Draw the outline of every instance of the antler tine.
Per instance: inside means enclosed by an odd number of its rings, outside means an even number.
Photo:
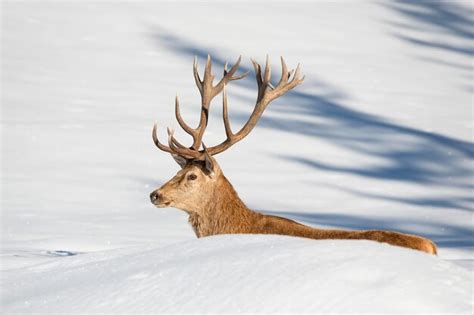
[[[160,150],[170,153],[175,153],[170,149],[172,148],[168,147],[167,146],[160,143],[157,134],[157,123],[155,123],[152,132],[152,137],[155,144]]]
[[[214,78],[214,74],[213,76],[211,72],[212,68],[212,60],[209,54],[208,53],[206,64],[204,76],[204,81],[209,81],[205,79],[208,78],[212,87],[212,82]]]
[[[189,158],[198,158],[201,154],[197,151],[189,149],[181,145],[174,137],[174,130],[170,128],[167,128],[168,136],[168,143],[169,147],[172,151],[173,154],[177,154],[184,157]]]
[[[228,82],[227,81],[226,79],[231,79],[233,75],[237,70],[240,64],[241,60],[241,56],[240,54],[237,60],[231,68],[230,71],[228,71],[221,80],[216,87],[220,84],[224,84]]]
[[[160,150],[173,154],[177,154],[183,156],[187,158],[196,158],[200,157],[200,153],[198,151],[194,151],[187,148],[182,145],[174,138],[173,134],[173,130],[167,127],[168,139],[168,147],[160,142],[157,135],[157,123],[155,123],[152,132],[152,137],[155,144]]]
[[[250,71],[246,71],[246,72],[242,74],[237,76],[233,76],[228,79],[228,81],[232,81],[241,79],[245,77],[249,74]],[[228,63],[226,62],[224,66],[224,78],[229,73],[227,69]]]
[[[197,66],[197,56],[195,56],[193,64],[193,72],[196,84],[201,94],[202,94],[202,83],[203,83],[199,75],[198,69]]]
[[[239,80],[246,77],[250,72],[251,71],[246,71],[246,72],[238,76],[232,77],[228,80],[230,81]]]
[[[186,149],[186,146],[182,145],[176,138],[172,137],[172,139],[174,146],[178,146],[177,147]]]
[[[180,113],[180,107],[178,95],[176,95],[175,100],[175,115],[178,122],[181,127],[189,134],[193,136],[194,134],[194,129],[192,128],[188,125],[186,123],[183,119]]]
[[[271,76],[271,67],[269,65],[269,58],[267,54],[266,59],[265,69],[264,78],[264,82],[268,84],[269,82],[271,86],[271,84],[270,80]]]
[[[226,134],[227,138],[231,138],[233,135],[230,125],[228,114],[227,97],[227,93],[224,85],[223,94],[223,117],[225,129]]]
[[[252,63],[253,64],[256,76],[256,78],[258,86],[259,88],[262,85],[263,81],[261,71],[261,67],[255,60],[251,59]]]
[[[285,62],[283,57],[282,56],[280,57],[281,61],[282,73],[281,78],[278,84],[278,86],[287,82],[290,77],[290,75],[288,72],[288,70]]]
[[[224,75],[217,85],[214,87],[213,94],[214,96],[220,93],[222,90],[225,84],[226,84],[230,81],[238,80],[243,78],[247,76],[250,72],[248,71],[240,75],[234,77],[233,75],[237,70],[240,64],[241,60],[241,56],[239,56],[237,60],[234,65],[233,65],[229,71],[228,72],[225,66],[225,68]]]
[[[296,85],[298,85],[302,83],[304,81],[305,77],[306,76],[304,76],[300,78],[300,72],[301,68],[299,63],[298,62],[297,68],[295,72],[295,74],[292,81],[297,81]]]
[[[237,80],[244,78],[248,75],[250,71],[246,71],[246,72],[242,74],[237,76],[233,76],[228,79],[228,81],[232,81]],[[230,72],[227,70],[228,63],[226,62],[224,66],[224,77],[228,75],[227,74]]]
[[[297,80],[299,80],[300,72],[300,64],[298,64],[296,70],[292,81]]]
[[[185,146],[180,143],[179,142],[174,136],[174,131],[173,129],[168,127],[167,129],[168,133],[168,137],[171,136],[171,140],[173,144],[173,147],[169,146],[172,150],[174,146],[182,149],[188,149]],[[169,139],[168,140],[169,142]]]
[[[261,87],[262,87],[263,83],[261,68],[260,64],[258,64],[255,60],[251,59],[252,63],[254,67],[256,77],[258,93],[257,96],[257,103],[263,96],[263,91]]]

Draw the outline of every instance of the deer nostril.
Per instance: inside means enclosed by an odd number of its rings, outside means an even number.
[[[150,194],[150,199],[152,203],[156,203],[155,202],[160,200],[162,199],[162,195],[158,192],[155,191]]]

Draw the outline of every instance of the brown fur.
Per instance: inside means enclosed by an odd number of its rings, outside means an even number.
[[[208,236],[220,234],[273,234],[286,235],[316,239],[358,239],[371,240],[422,251],[431,254],[437,254],[436,246],[432,241],[418,236],[388,231],[376,230],[356,231],[316,229],[285,218],[271,215],[266,215],[253,211],[246,207],[222,172],[216,161],[212,158],[214,166],[212,172],[208,172],[202,162],[189,162],[174,178],[151,194],[152,202],[158,207],[164,207],[171,206],[186,211],[189,215],[189,222],[193,228],[198,238]],[[189,177],[191,174],[196,175],[196,179],[190,181]]]

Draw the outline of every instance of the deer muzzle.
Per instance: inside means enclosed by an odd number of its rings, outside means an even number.
[[[163,195],[159,190],[154,190],[150,195],[150,200],[154,205],[158,207],[162,207],[169,206],[170,204],[170,202],[165,201],[165,199]]]

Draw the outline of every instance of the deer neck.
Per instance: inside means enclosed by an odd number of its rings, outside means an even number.
[[[242,229],[246,227],[251,219],[257,214],[247,208],[233,187],[224,175],[220,175],[217,184],[210,193],[210,197],[207,202],[199,207],[198,211],[191,212],[189,218],[189,222],[196,233],[197,237],[201,237],[220,234],[243,233]]]

